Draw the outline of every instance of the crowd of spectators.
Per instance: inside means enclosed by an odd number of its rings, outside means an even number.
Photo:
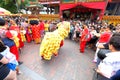
[[[9,48],[8,51],[10,55],[11,53],[16,57],[16,61],[19,63],[15,65],[18,67],[22,63],[19,59],[19,55],[21,51],[21,50],[24,46],[24,42],[26,42],[30,43],[34,41],[36,44],[40,44],[46,32],[51,32],[58,28],[56,24],[60,21],[52,21],[44,20],[46,21],[38,20],[28,20],[27,18],[17,17],[13,18],[7,17],[2,17],[4,18],[0,18],[0,34],[1,46],[5,47],[1,49],[3,49],[0,53],[1,53],[8,48]],[[73,41],[78,42],[79,45],[80,43],[79,51],[80,49],[80,53],[84,53],[86,45],[90,48],[95,50],[95,55],[93,61],[94,62],[96,63],[99,60],[98,53],[101,47],[101,46],[104,47],[103,45],[108,44],[113,46],[109,48],[113,50],[111,51],[116,51],[116,53],[115,54],[111,53],[110,54],[115,56],[116,57],[115,55],[119,56],[119,51],[118,47],[120,47],[120,44],[118,40],[120,36],[113,36],[114,33],[119,33],[120,31],[120,24],[119,24],[115,26],[113,24],[109,24],[103,21],[96,21],[98,22],[87,20],[83,21],[77,20],[68,20],[70,23],[71,24],[69,33],[68,38]],[[104,64],[106,66],[105,70],[107,67],[104,63],[104,61],[107,62],[107,58],[110,56],[106,55],[106,58],[102,60],[100,60],[99,64],[97,64],[98,68],[97,70],[98,72],[103,74],[104,77],[111,78],[118,70],[119,72],[119,68],[115,69],[116,67],[119,67],[120,67],[119,64],[117,66],[113,63],[119,63],[120,60],[119,59],[115,62],[113,59],[115,58],[112,58],[111,63],[115,65],[111,65],[111,67],[110,68],[108,64],[108,73],[103,72],[104,68],[99,68],[104,66],[101,65]],[[5,55],[0,54],[0,75],[4,69],[1,69],[1,67],[7,68],[6,67],[9,62],[9,61]],[[19,69],[15,68],[17,69],[12,70],[9,68],[6,69],[6,74],[1,77],[0,78],[1,79],[5,79],[10,73],[13,74],[9,76],[15,76],[10,78],[16,80],[16,74],[13,73],[16,71],[19,73]],[[111,73],[114,72],[114,74]],[[100,61],[103,61],[103,63],[102,62]],[[101,80],[103,80],[102,78]]]

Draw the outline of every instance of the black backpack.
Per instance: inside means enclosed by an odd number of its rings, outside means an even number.
[[[98,59],[99,58],[102,60],[107,56],[105,55],[111,51],[108,49],[100,49],[98,52],[97,57],[98,55]]]

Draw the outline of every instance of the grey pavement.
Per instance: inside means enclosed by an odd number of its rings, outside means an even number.
[[[94,51],[91,50],[86,48],[85,53],[80,53],[79,50],[79,43],[77,43],[74,41],[73,41],[66,39],[64,42],[64,46],[59,50],[59,54],[56,58],[54,55],[50,61],[42,60],[40,56],[39,55],[39,50],[40,44],[35,44],[34,42],[30,43],[25,43],[25,45],[23,49],[22,48],[22,53],[20,55],[20,60],[24,62],[21,66],[20,64],[20,69],[22,72],[22,74],[20,75],[18,75],[18,80],[92,80],[93,73],[93,69],[95,66],[95,65],[92,61],[94,55]]]
[[[28,76],[28,80],[39,80],[37,79],[42,80],[47,80],[41,76],[28,68],[24,65],[22,65],[21,64],[20,69],[22,72],[23,73],[25,74],[21,74],[25,76],[23,77],[27,76],[26,77]],[[21,75],[21,77],[22,77],[22,76]],[[20,78],[20,77],[19,76],[19,78]]]

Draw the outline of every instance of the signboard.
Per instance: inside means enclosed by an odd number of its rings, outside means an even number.
[[[62,0],[62,3],[74,3],[76,1],[74,0]]]

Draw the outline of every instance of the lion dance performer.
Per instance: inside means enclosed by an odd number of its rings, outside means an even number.
[[[70,29],[70,22],[64,21],[57,24],[58,29],[54,30],[56,31],[51,32],[47,32],[44,37],[40,46],[40,57],[41,55],[42,59],[49,60],[51,59],[52,55],[56,55],[54,56],[58,55],[58,51],[59,49],[63,44],[63,40],[68,36]]]

